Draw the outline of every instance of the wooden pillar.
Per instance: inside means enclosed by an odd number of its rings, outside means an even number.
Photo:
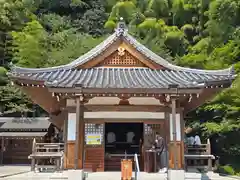
[[[207,139],[207,154],[210,155],[211,155],[211,148],[210,139]],[[212,165],[212,158],[208,158],[208,171],[212,171],[213,170]],[[215,161],[216,163],[216,160]]]
[[[74,169],[83,169],[84,161],[84,153],[85,137],[85,133],[84,128],[85,130],[84,123],[84,114],[83,99],[82,95],[81,95],[76,98],[76,128],[75,153]]]
[[[176,129],[176,99],[174,98],[172,98],[172,127],[173,131],[172,129],[173,139],[173,146],[174,144],[173,148],[174,152],[173,150],[173,155],[174,169],[177,169],[178,159],[177,154],[178,154],[177,150],[177,146],[176,141],[177,141],[176,132],[177,134]]]
[[[80,139],[79,132],[80,116],[80,97],[77,97],[76,100],[76,130],[75,134],[76,132],[75,137],[75,153],[74,160],[75,158],[74,163],[74,169],[79,169],[78,163],[79,159],[79,155]]]
[[[35,155],[36,151],[36,140],[34,137],[32,145],[32,154]],[[31,171],[35,171],[36,161],[35,163],[35,159],[36,158],[32,157],[31,162]]]
[[[85,153],[85,128],[84,113],[84,105],[83,100],[81,100],[80,105],[80,110],[81,108],[80,115],[80,121],[79,126],[80,136],[79,141],[80,139],[80,162],[79,167],[82,169],[84,169]]]
[[[184,169],[184,145],[183,138],[182,134],[183,128],[181,120],[181,112],[177,112],[177,104],[178,96],[174,95],[171,98],[171,115],[166,117],[170,118],[169,119],[170,136],[169,149],[168,147],[169,153],[169,168],[172,169],[178,170],[179,169]]]
[[[68,116],[65,116],[64,123],[63,131],[64,145],[64,169],[67,169],[68,157]],[[66,111],[65,113],[67,114]]]
[[[3,164],[3,160],[4,156],[3,157],[4,152],[4,148],[5,150],[4,145],[4,137],[2,135],[1,142],[1,164]]]
[[[180,121],[181,135],[181,140],[183,145],[181,153],[181,155],[180,159],[182,159],[182,162],[181,163],[184,169],[185,169],[185,155],[184,157],[185,153],[185,142],[184,144],[185,140],[185,123],[183,114],[183,110],[181,108],[180,115]]]

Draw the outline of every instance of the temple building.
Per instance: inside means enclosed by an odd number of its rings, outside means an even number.
[[[187,113],[201,105],[222,90],[230,86],[235,77],[233,67],[221,70],[203,70],[187,68],[174,65],[159,56],[137,41],[134,37],[130,35],[124,23],[120,21],[114,33],[90,51],[68,64],[60,66],[47,68],[26,68],[13,66],[9,75],[15,85],[20,87],[33,101],[49,113],[51,122],[63,130],[65,143],[65,159],[64,164],[66,169],[85,169],[95,171],[120,170],[120,161],[126,153],[130,156],[136,152],[139,156],[140,167],[144,167],[144,151],[151,148],[156,133],[160,134],[165,140],[168,146],[169,158],[169,168],[184,169],[184,118]]]

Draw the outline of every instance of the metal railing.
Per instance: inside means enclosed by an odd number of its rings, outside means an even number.
[[[134,154],[135,168],[135,180],[136,180],[138,179],[138,175],[140,171],[138,159],[138,155],[136,154]]]

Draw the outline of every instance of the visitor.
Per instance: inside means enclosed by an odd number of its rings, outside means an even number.
[[[159,172],[163,172],[163,173],[167,172],[167,150],[165,144],[164,138],[162,137],[157,133],[156,134],[155,142],[155,146],[157,153],[157,158],[158,158],[157,160],[159,168]]]
[[[194,145],[195,139],[193,136],[189,136],[191,137],[188,137],[188,145]]]
[[[201,144],[201,140],[197,132],[194,138],[194,145],[196,146],[200,146]]]

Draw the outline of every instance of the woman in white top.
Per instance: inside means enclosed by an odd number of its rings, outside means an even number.
[[[194,138],[194,145],[199,145],[197,146],[201,145],[201,140],[198,134],[196,134]]]

